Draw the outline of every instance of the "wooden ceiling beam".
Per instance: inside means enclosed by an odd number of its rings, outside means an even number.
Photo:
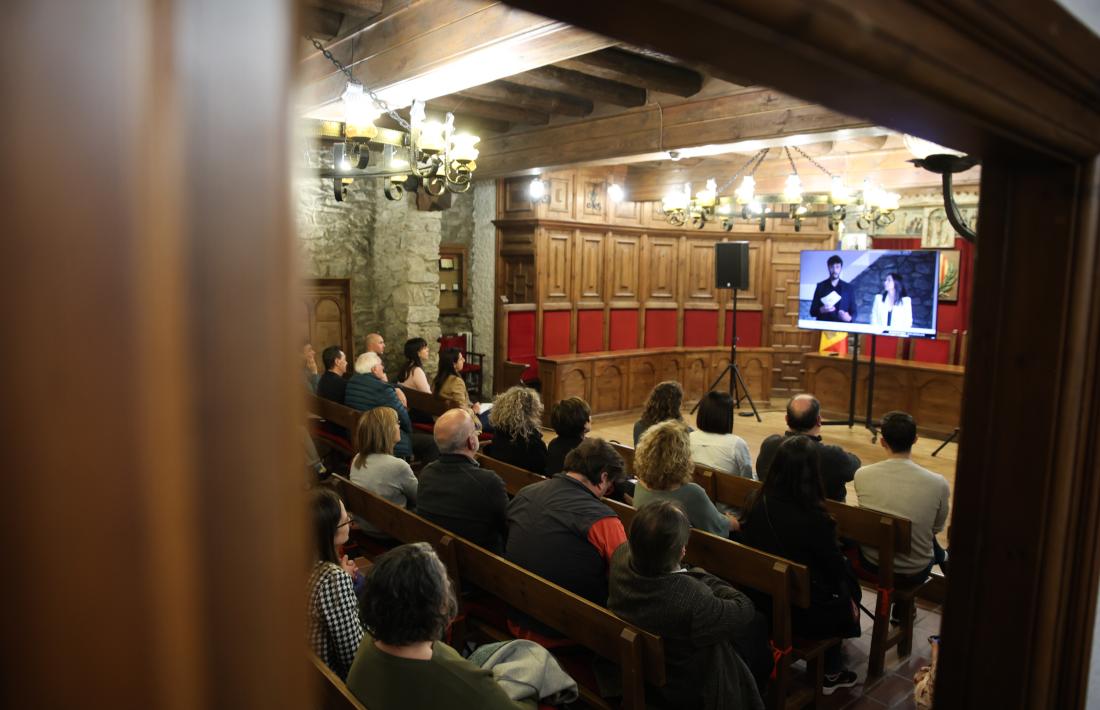
[[[333,43],[328,48],[335,58],[350,69],[354,77],[393,106],[407,106],[415,99],[433,99],[514,74],[610,46],[612,40],[490,0],[469,0],[459,3],[447,0],[421,0],[389,14],[369,26]],[[304,87],[298,95],[303,116],[338,120],[342,115],[341,97],[347,78],[319,52],[313,52],[300,63]]]
[[[455,95],[481,100],[507,104],[545,113],[581,117],[590,114],[595,106],[591,100],[558,92],[541,90],[505,81],[495,81],[459,92]]]
[[[528,125],[546,125],[549,121],[549,114],[542,112],[536,111],[518,106],[492,102],[463,96],[447,96],[427,102],[427,109],[443,112],[462,112],[475,116]]]
[[[302,29],[310,36],[323,40],[328,40],[337,36],[344,21],[344,14],[335,10],[314,6],[302,7]]]
[[[460,113],[455,115],[455,131],[472,133],[483,138],[489,133],[503,134],[511,130],[512,124],[508,122],[490,118],[480,117]],[[376,126],[397,130],[404,130],[398,123],[388,116],[383,116],[375,121]],[[407,120],[408,112],[403,110],[402,115]],[[442,116],[432,116],[429,110],[428,115],[433,118],[442,118]]]
[[[555,63],[556,66],[647,89],[684,97],[692,96],[701,90],[703,83],[703,75],[696,71],[616,48],[609,48]]]
[[[647,96],[644,89],[620,82],[601,78],[587,74],[554,66],[545,66],[506,78],[510,82],[538,89],[582,96],[592,101],[602,102],[625,107],[633,107],[645,105]]]
[[[610,161],[633,162],[640,155],[652,160],[664,151],[752,140],[779,140],[802,134],[824,134],[819,140],[833,140],[837,130],[868,127],[868,123],[767,89],[739,90],[733,94],[661,106],[651,105],[610,116],[594,117],[492,138],[482,141],[478,175],[497,177],[554,167]]]
[[[310,0],[309,4],[346,14],[354,15],[362,17],[372,17],[380,14],[383,10],[383,0]]]

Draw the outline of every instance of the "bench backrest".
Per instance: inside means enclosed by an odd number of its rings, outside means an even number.
[[[437,417],[451,409],[462,407],[459,403],[453,400],[398,385],[405,395],[410,409],[417,410],[425,414]]]
[[[418,516],[371,493],[340,476],[334,476],[349,512],[359,515],[387,534],[403,542],[427,542],[446,553],[441,555],[458,589],[460,580],[468,581],[553,628],[599,655],[620,664],[625,645],[634,647],[640,658],[646,681],[658,686],[664,684],[665,672],[663,645],[660,638],[626,622],[606,609],[568,591]]]
[[[349,438],[354,436],[362,412],[330,400],[311,394],[309,398],[309,406],[310,412],[327,421],[344,428],[348,432]]]
[[[692,529],[685,560],[690,564],[702,567],[713,574],[737,586],[755,589],[773,598],[773,629],[776,643],[782,647],[790,646],[790,605],[808,608],[810,601],[809,573],[805,566],[699,530]],[[542,481],[545,477],[486,456],[478,454],[480,464],[500,475],[510,495],[514,495],[525,486]],[[605,498],[604,502],[617,514],[628,532],[636,511],[633,507]]]
[[[345,684],[314,652],[310,651],[308,653],[311,664],[320,685],[320,710],[367,710],[348,689]]]

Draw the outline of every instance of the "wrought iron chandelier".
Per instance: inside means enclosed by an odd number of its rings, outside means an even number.
[[[311,39],[313,45],[348,78],[348,82],[342,97],[345,115],[344,141],[333,144],[333,167],[320,170],[320,177],[333,180],[333,195],[338,202],[346,198],[348,185],[357,178],[384,178],[384,195],[391,200],[398,200],[409,190],[424,189],[429,195],[438,196],[446,190],[462,193],[470,189],[479,151],[476,146],[480,139],[477,135],[454,132],[454,115],[447,113],[443,122],[426,119],[423,101],[413,101],[408,122],[369,89],[354,79],[352,72],[316,39]],[[404,130],[386,129],[373,123],[385,112]]]
[[[790,146],[783,149],[792,169],[779,195],[757,195],[755,191],[755,173],[771,149],[765,147],[747,160],[735,174],[719,188],[715,179],[709,179],[704,189],[692,194],[690,184],[685,184],[682,191],[674,190],[665,197],[662,205],[667,221],[674,226],[682,226],[690,222],[700,230],[708,223],[720,218],[725,231],[731,231],[736,219],[758,222],[760,231],[765,231],[767,218],[787,218],[793,220],[795,231],[799,231],[805,218],[828,217],[830,230],[844,221],[850,212],[857,215],[857,225],[861,229],[886,226],[894,221],[894,211],[898,208],[900,196],[865,180],[862,189],[853,195],[840,176],[832,173],[796,146],[793,150],[830,178],[831,188],[828,194],[804,194]],[[742,181],[732,195],[722,195],[740,176]],[[771,205],[783,205],[784,209],[771,209]]]

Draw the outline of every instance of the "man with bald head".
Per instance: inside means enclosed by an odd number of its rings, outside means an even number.
[[[434,438],[440,453],[439,458],[422,469],[419,475],[417,513],[432,522],[495,553],[503,554],[506,529],[506,511],[508,500],[504,483],[495,472],[480,467],[475,457],[478,450],[478,437],[474,419],[466,409],[450,409],[439,417],[434,426]]]
[[[380,357],[384,355],[385,348],[385,344],[383,336],[377,332],[368,333],[365,339],[365,350],[368,352],[373,352],[379,355]]]
[[[846,502],[846,484],[852,481],[861,464],[860,458],[834,445],[821,444],[820,402],[812,394],[799,394],[789,400],[786,413],[787,431],[782,435],[771,435],[762,442],[756,464],[757,473],[761,481],[765,479],[779,445],[785,437],[803,435],[819,442],[821,471],[826,497],[839,502]]]

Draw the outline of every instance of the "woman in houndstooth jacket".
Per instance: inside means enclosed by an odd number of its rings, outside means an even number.
[[[337,557],[337,547],[347,542],[351,520],[338,496],[329,489],[316,489],[313,493],[313,518],[316,535],[316,560],[309,581],[309,638],[312,649],[341,679],[345,678],[357,651],[364,632],[359,616],[353,577],[357,573],[354,564],[345,556]]]

